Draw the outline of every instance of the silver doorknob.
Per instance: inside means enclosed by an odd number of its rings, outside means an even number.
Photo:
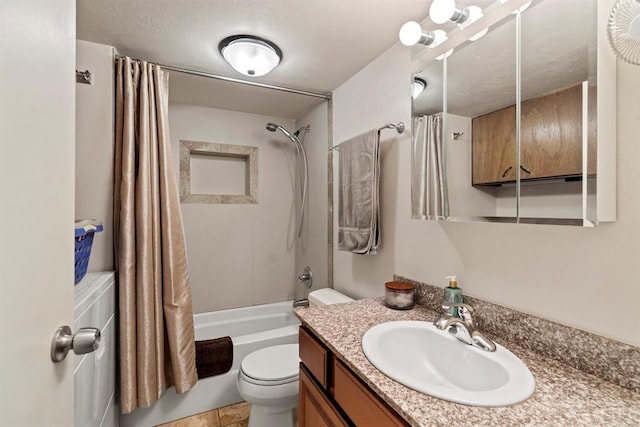
[[[88,327],[79,329],[76,334],[72,334],[70,327],[65,325],[58,328],[53,337],[51,347],[51,359],[55,362],[60,362],[64,360],[69,350],[73,349],[74,353],[78,355],[89,353],[94,351],[99,347],[101,339],[101,331],[97,328]]]

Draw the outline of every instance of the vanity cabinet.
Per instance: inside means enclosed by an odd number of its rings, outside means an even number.
[[[540,179],[582,177],[582,122],[583,108],[582,83],[550,94],[523,101],[521,105],[520,152],[521,181]],[[493,185],[516,180],[517,159],[516,154],[516,122],[515,105],[477,117],[472,120],[472,139],[473,185]],[[595,126],[588,126],[589,130],[588,172],[593,175],[595,171]],[[589,99],[595,104],[595,99]]]
[[[408,426],[406,422],[365,384],[308,330],[301,326],[299,333],[300,359],[300,397],[298,411],[298,422],[300,427],[349,426]]]

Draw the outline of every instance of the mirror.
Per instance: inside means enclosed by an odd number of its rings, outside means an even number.
[[[413,101],[414,126],[412,176],[412,213],[414,218],[474,221],[544,223],[591,226],[598,222],[615,220],[615,201],[609,193],[615,194],[615,121],[607,123],[602,132],[599,112],[615,108],[615,101],[598,99],[597,88],[603,84],[615,93],[615,65],[597,67],[611,55],[598,37],[598,18],[608,11],[596,0],[534,1],[523,13],[506,13],[497,23],[493,23],[485,36],[473,42],[464,39],[444,61],[430,60],[416,76],[428,82],[427,89]],[[439,142],[423,129],[425,118],[439,114],[442,118]],[[439,81],[443,82],[443,90],[437,91]],[[602,154],[610,160],[597,159]]]
[[[561,2],[550,0],[541,0],[533,3],[521,16],[521,106],[520,156],[522,184],[520,188],[520,216],[525,219],[548,218],[575,220],[577,224],[582,225],[583,214],[583,199],[593,202],[596,176],[596,128],[595,111],[597,80],[597,0],[565,0]],[[591,212],[586,218],[595,219]]]

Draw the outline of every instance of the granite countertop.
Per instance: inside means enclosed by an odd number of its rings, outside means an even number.
[[[529,368],[536,380],[536,391],[527,401],[509,407],[493,408],[473,407],[454,403],[432,397],[410,389],[387,377],[379,371],[368,361],[361,348],[361,338],[369,328],[383,322],[397,320],[418,320],[433,321],[438,314],[419,305],[409,311],[397,311],[384,307],[382,297],[326,306],[294,309],[296,316],[328,347],[402,417],[413,426],[445,425],[450,426],[490,425],[495,426],[529,425],[542,426],[576,425],[607,426],[640,425],[640,394],[629,390],[523,348],[495,337],[490,337],[519,357]]]

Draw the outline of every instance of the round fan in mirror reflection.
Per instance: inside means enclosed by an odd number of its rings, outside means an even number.
[[[640,0],[618,0],[613,7],[608,22],[608,38],[613,49],[619,57],[625,61],[635,65],[640,65]]]

